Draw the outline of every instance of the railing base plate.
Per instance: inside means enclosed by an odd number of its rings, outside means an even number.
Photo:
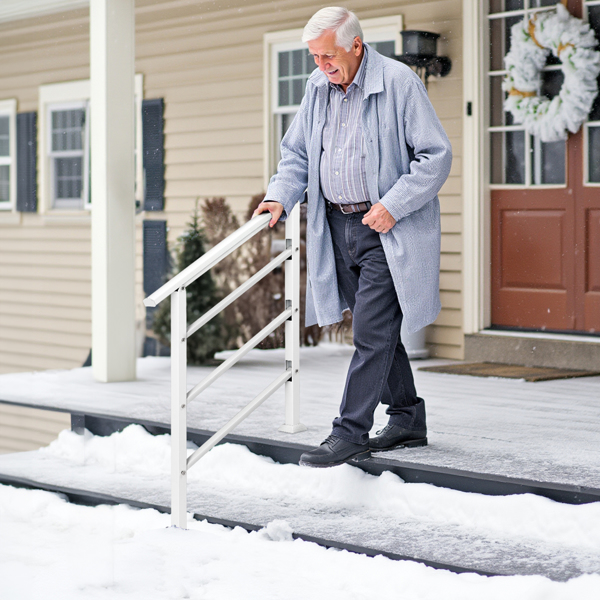
[[[304,424],[291,425],[283,424],[278,430],[278,431],[292,434],[302,432],[307,430],[307,428]]]

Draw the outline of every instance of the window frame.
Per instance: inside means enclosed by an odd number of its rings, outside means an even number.
[[[90,146],[89,123],[89,101],[80,101],[46,104],[47,115],[46,116],[48,128],[46,155],[48,159],[50,200],[53,210],[80,210],[89,206],[89,196],[90,192],[89,187],[90,176],[89,169]],[[63,157],[67,158],[82,155],[82,196],[81,200],[72,199],[61,199],[53,197],[56,184],[54,161],[53,159],[58,157],[58,153],[52,149],[52,137],[51,133],[52,121],[51,113],[61,111],[79,110],[83,109],[85,116],[85,121],[83,131],[84,137],[81,151],[64,151]],[[55,204],[58,202],[62,204]]]
[[[279,141],[281,134],[281,114],[294,114],[299,110],[299,105],[291,105],[283,107],[278,107],[278,52],[302,49],[308,52],[306,43],[301,42],[303,28],[293,29],[267,33],[263,37],[263,67],[264,79],[263,100],[264,108],[263,112],[264,120],[264,184],[266,189],[270,178],[276,169],[279,152]],[[403,15],[395,15],[361,20],[365,43],[394,40],[396,54],[402,54],[402,45]]]
[[[16,131],[16,125],[17,103],[16,99],[0,100],[0,116],[9,118],[9,153],[8,157],[0,157],[0,165],[9,165],[9,197],[8,201],[0,201],[0,211],[9,211],[14,212],[16,208],[17,177],[16,166],[16,154],[17,150]]]
[[[66,215],[86,215],[91,210],[90,167],[91,147],[89,142],[90,136],[90,80],[88,79],[60,83],[48,84],[39,86],[38,132],[38,177],[39,211],[43,214]],[[53,179],[51,157],[50,111],[62,106],[73,108],[77,106],[86,105],[86,130],[87,150],[84,148],[84,182],[83,201],[81,207],[63,208],[54,206]],[[134,142],[135,160],[135,200],[143,199],[144,187],[143,173],[142,122],[143,75],[136,73],[134,84],[135,122],[135,138]]]

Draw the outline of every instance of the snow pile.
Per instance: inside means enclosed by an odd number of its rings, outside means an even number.
[[[226,444],[216,447],[188,472],[188,497],[191,503],[195,495],[202,495],[207,489],[218,490],[225,497],[242,496],[297,507],[297,512],[323,510],[340,512],[348,511],[375,519],[399,519],[459,526],[497,537],[543,542],[600,553],[600,503],[577,506],[558,503],[535,495],[494,496],[466,493],[425,484],[407,484],[389,471],[376,478],[348,465],[330,469],[312,469],[276,463],[270,459],[252,454],[245,446]],[[133,486],[138,477],[151,477],[156,481],[168,482],[170,478],[170,435],[152,436],[139,425],[131,425],[123,431],[107,437],[92,436],[88,431],[83,437],[67,430],[62,432],[58,439],[39,453],[62,458],[65,470],[72,464],[99,468],[99,476],[111,473],[129,475]],[[196,447],[190,443],[189,454]]]
[[[380,557],[373,558],[332,550],[297,540],[292,542],[285,523],[272,523],[264,530],[254,533],[191,521],[188,532],[168,527],[170,517],[151,510],[136,510],[123,506],[88,507],[71,505],[55,494],[0,486],[0,575],[2,598],[13,600],[55,599],[132,600],[202,599],[235,600],[285,600],[321,598],[347,600],[371,597],[440,600],[504,600],[508,597],[524,599],[567,600],[574,598],[599,599],[600,576],[583,576],[565,583],[555,583],[541,577],[507,577],[487,578],[471,574],[458,575],[409,562],[396,562]]]

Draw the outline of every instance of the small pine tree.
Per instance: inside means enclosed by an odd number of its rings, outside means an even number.
[[[187,356],[188,364],[203,364],[213,359],[216,352],[226,347],[226,335],[222,320],[218,315],[189,337],[187,344]],[[217,303],[220,299],[215,283],[209,270],[186,288],[187,312],[187,324],[191,324],[199,318]],[[180,272],[205,254],[206,238],[205,233],[199,222],[197,205],[187,229],[178,239],[179,245],[176,258],[176,272]],[[169,344],[171,323],[170,318],[170,297],[159,306],[153,324],[153,330],[162,343]]]

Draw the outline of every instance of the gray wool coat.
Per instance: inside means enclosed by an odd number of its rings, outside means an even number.
[[[380,235],[408,332],[412,333],[433,322],[441,309],[439,293],[440,245],[440,209],[437,194],[448,176],[451,164],[451,146],[421,81],[409,67],[381,55],[365,44],[368,59],[365,77],[362,121],[368,192],[372,202],[381,202],[397,221],[389,233]],[[339,322],[347,306],[338,288],[332,242],[326,216],[326,203],[322,195],[319,182],[323,132],[329,95],[328,79],[316,69],[309,78],[301,106],[281,144],[281,160],[276,174],[271,178],[265,199],[279,201],[284,207],[283,221],[307,191],[307,252],[308,272],[306,324],[326,325]]]

